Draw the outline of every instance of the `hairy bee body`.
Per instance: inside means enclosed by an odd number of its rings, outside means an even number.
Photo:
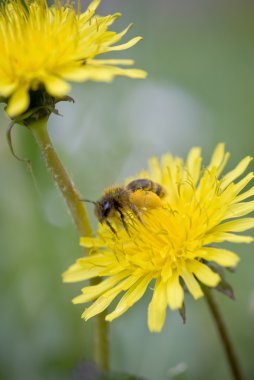
[[[139,179],[131,182],[126,186],[127,189],[132,191],[133,192],[137,191],[138,190],[149,191],[154,193],[161,198],[165,196],[165,191],[163,187],[159,184],[148,179]]]
[[[117,186],[106,189],[101,199],[95,202],[95,215],[100,223],[106,223],[113,233],[117,233],[110,222],[110,219],[119,216],[122,223],[128,234],[128,227],[126,221],[126,213],[131,212],[142,224],[141,212],[142,208],[153,208],[161,205],[161,200],[166,194],[164,188],[159,184],[147,179],[139,179],[130,182],[127,186]]]

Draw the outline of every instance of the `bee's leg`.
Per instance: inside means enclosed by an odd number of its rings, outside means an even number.
[[[144,223],[141,217],[141,214],[138,209],[134,204],[130,204],[130,206],[129,206],[131,210],[140,222],[140,223],[144,225]]]
[[[113,227],[107,219],[106,222],[107,225],[114,234],[117,235],[117,233],[115,229]]]
[[[117,210],[119,212],[122,224],[123,224],[124,228],[129,236],[130,236],[130,235],[127,224],[125,220],[125,217],[123,213],[119,207]]]

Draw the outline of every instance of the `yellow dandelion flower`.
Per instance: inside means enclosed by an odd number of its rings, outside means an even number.
[[[134,61],[123,59],[108,59],[98,60],[94,57],[108,52],[128,49],[137,43],[142,37],[136,37],[123,44],[118,44],[128,31],[130,26],[119,33],[107,30],[120,15],[119,13],[102,17],[94,14],[101,0],[93,0],[85,12],[77,12],[68,2],[64,5],[57,1],[52,6],[48,6],[46,0],[34,0],[25,2],[21,0],[6,0],[0,6],[0,48],[1,52],[0,67],[0,98],[8,103],[7,112],[11,117],[19,115],[27,110],[33,97],[33,92],[43,88],[50,95],[55,98],[60,99],[66,95],[70,89],[68,81],[74,81],[81,82],[89,80],[109,82],[117,75],[135,78],[143,78],[147,75],[143,70],[133,69],[123,69],[117,65],[132,65]]]
[[[161,331],[165,320],[167,305],[172,310],[182,309],[184,299],[184,286],[196,300],[203,296],[202,285],[216,287],[220,281],[220,275],[212,270],[209,264],[214,263],[223,267],[235,267],[240,259],[232,250],[221,247],[219,243],[225,242],[238,243],[251,243],[254,237],[238,234],[244,231],[254,228],[254,218],[245,216],[254,210],[254,200],[247,200],[254,195],[254,187],[244,191],[245,186],[254,178],[254,173],[251,172],[239,179],[248,167],[252,157],[247,156],[231,171],[222,177],[221,175],[230,155],[224,152],[224,144],[219,144],[212,155],[211,162],[206,168],[202,168],[201,148],[192,148],[185,163],[181,158],[175,158],[167,154],[159,160],[153,157],[150,161],[150,170],[141,172],[138,178],[148,178],[162,185],[168,193],[161,206],[142,212],[143,224],[136,221],[128,234],[123,227],[116,224],[117,236],[105,225],[99,226],[97,238],[81,238],[81,245],[91,249],[89,256],[80,259],[64,273],[64,282],[75,282],[99,276],[104,278],[100,284],[93,286],[87,286],[82,289],[82,294],[73,299],[74,303],[94,302],[84,312],[82,317],[87,320],[106,309],[120,293],[124,294],[112,312],[107,315],[106,320],[111,321],[124,313],[142,297],[149,286],[152,297],[148,310],[148,324],[150,331],[157,332]]]

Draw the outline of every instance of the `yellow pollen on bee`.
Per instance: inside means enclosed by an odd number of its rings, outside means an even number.
[[[131,203],[140,208],[146,208],[151,209],[159,207],[162,207],[162,202],[159,196],[152,192],[150,191],[138,190],[130,194],[129,198]]]

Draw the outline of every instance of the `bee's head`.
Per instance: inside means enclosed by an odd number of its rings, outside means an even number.
[[[106,197],[104,197],[99,200],[99,201],[96,202],[85,199],[81,199],[81,201],[92,203],[95,205],[94,212],[96,217],[100,223],[102,223],[106,221],[114,207],[114,204],[112,199]]]
[[[99,222],[102,223],[107,219],[109,215],[112,210],[113,204],[111,203],[113,202],[108,199],[104,199],[104,198],[95,203],[95,214]]]

